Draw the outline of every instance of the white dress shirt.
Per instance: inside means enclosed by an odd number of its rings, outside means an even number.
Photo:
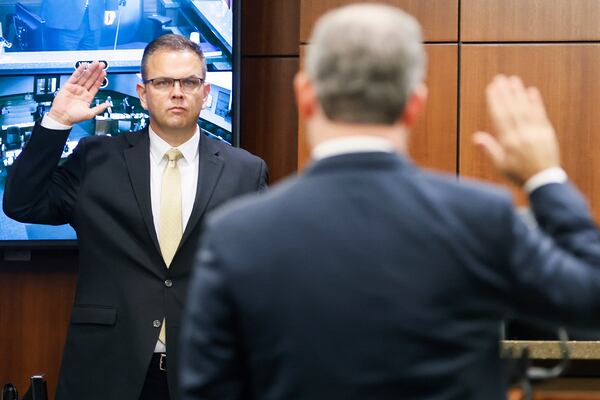
[[[182,209],[182,226],[184,232],[189,220],[193,207],[195,199],[197,186],[199,166],[198,159],[199,153],[198,149],[200,136],[199,128],[196,128],[196,132],[189,140],[177,147],[181,152],[183,157],[178,160],[177,165],[179,169],[181,177]],[[173,147],[159,137],[151,128],[149,128],[150,150],[150,173],[151,199],[153,220],[157,236],[160,239],[160,203],[163,172],[167,164],[165,153]]]
[[[197,126],[195,134],[189,140],[177,147],[181,152],[183,156],[177,162],[181,178],[182,210],[182,227],[184,232],[189,220],[193,207],[195,199],[197,186],[199,166],[198,159],[199,153],[198,149],[200,136],[199,128]],[[150,173],[151,199],[153,220],[157,236],[160,239],[160,203],[163,173],[167,163],[165,156],[166,152],[173,147],[162,139],[149,126],[150,152]],[[155,352],[166,352],[166,346],[158,340],[155,346]]]

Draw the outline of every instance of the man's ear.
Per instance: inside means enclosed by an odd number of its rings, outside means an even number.
[[[203,104],[204,106],[206,102],[211,91],[211,85],[207,83],[206,82],[203,86]]]
[[[140,102],[143,108],[146,110],[148,109],[146,99],[146,90],[145,86],[141,83],[137,83],[136,88]]]
[[[300,117],[304,119],[309,119],[314,116],[317,108],[317,100],[313,85],[309,78],[303,71],[299,71],[295,76],[294,81],[294,89],[297,106]]]
[[[412,128],[416,123],[422,111],[424,110],[428,94],[428,90],[424,83],[420,83],[413,91],[409,97],[406,103],[404,113],[401,121],[406,127]]]

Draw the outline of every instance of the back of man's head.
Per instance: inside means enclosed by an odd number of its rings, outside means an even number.
[[[423,79],[426,61],[419,24],[413,17],[392,6],[369,4],[357,4],[344,7],[325,14],[317,23],[313,32],[305,64],[305,70],[314,85],[318,100],[325,115],[330,120],[336,122],[372,124],[394,124],[401,118],[408,98],[411,93]]]

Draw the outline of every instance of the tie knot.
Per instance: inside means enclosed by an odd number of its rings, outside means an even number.
[[[172,148],[166,152],[165,155],[165,156],[170,163],[177,162],[178,159],[182,158],[183,155],[182,155],[181,151],[175,148]]]

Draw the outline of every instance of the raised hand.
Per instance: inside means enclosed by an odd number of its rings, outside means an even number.
[[[510,77],[497,75],[486,89],[486,98],[489,112],[495,128],[495,135],[484,132],[476,132],[473,138],[474,143],[484,151],[491,160],[497,169],[514,182],[521,185],[534,175],[543,170],[560,165],[559,149],[554,130],[546,114],[545,108],[539,92],[535,87],[525,88],[520,78],[514,76]]]
[[[106,75],[102,65],[97,60],[90,64],[82,63],[70,77],[64,86],[60,89],[55,98],[48,115],[55,120],[65,125],[71,126],[79,122],[91,119],[105,111],[109,104],[105,103],[90,108],[91,103],[98,91]]]

